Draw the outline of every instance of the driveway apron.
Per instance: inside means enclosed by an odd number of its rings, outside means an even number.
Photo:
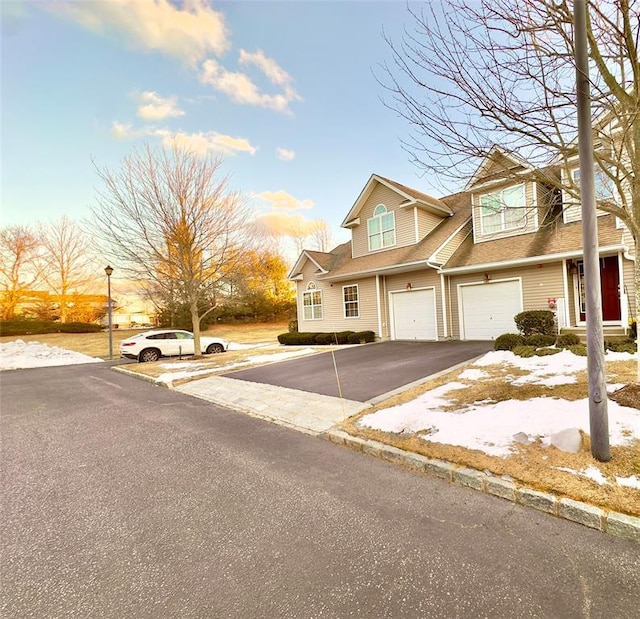
[[[339,349],[285,362],[224,374],[230,378],[283,387],[355,401],[365,402],[484,354],[493,348],[493,342],[487,341],[407,342],[394,341],[363,345]]]

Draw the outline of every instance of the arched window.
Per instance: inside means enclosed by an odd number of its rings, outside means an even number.
[[[303,299],[303,320],[319,320],[323,318],[322,301],[322,291],[317,289],[316,282],[310,281],[307,285],[307,290],[302,293]]]
[[[395,215],[393,211],[389,212],[384,204],[378,204],[373,211],[373,217],[368,220],[368,228],[369,250],[372,251],[394,246],[396,244],[395,229]]]

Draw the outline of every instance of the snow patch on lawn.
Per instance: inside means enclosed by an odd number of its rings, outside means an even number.
[[[13,341],[0,343],[0,369],[4,370],[21,369],[37,367],[44,367],[104,362],[104,360],[54,346],[50,346],[36,342],[27,342],[19,339]]]

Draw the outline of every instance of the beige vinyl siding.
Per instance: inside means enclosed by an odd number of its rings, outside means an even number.
[[[471,220],[466,225],[459,230],[454,236],[450,238],[441,250],[436,253],[435,262],[439,264],[445,264],[446,262],[453,254],[471,232]]]
[[[624,287],[624,291],[628,297],[628,311],[630,317],[636,317],[635,296],[634,269],[635,263],[630,260],[623,259],[623,265],[622,282]]]
[[[562,262],[545,264],[516,269],[504,269],[488,272],[491,282],[496,281],[515,279],[520,278],[522,282],[523,306],[524,310],[530,310],[549,309],[547,299],[564,297],[563,284]],[[460,333],[458,297],[458,284],[481,283],[485,280],[483,272],[451,277],[450,286],[447,294],[450,298],[451,316],[451,336],[459,339]]]
[[[357,279],[333,283],[321,280],[313,275],[313,271],[308,261],[303,270],[304,281],[297,283],[297,310],[299,331],[310,332],[327,332],[351,330],[356,331],[372,330],[379,336],[375,276],[364,279]],[[303,294],[307,289],[308,281],[314,281],[316,285],[316,290],[322,290],[322,299],[323,319],[305,320],[303,316]],[[358,299],[359,317],[344,318],[343,286],[353,285],[358,284]]]
[[[534,182],[517,183],[511,182],[502,184],[472,195],[472,207],[474,234],[474,242],[478,243],[485,241],[508,237],[516,236],[536,231],[538,226],[537,206],[535,200]],[[493,193],[520,184],[524,184],[525,200],[525,208],[523,220],[524,225],[515,229],[508,230],[489,234],[483,234],[482,227],[480,201],[481,196]]]
[[[395,224],[396,244],[392,247],[388,247],[377,251],[415,244],[416,240],[415,217],[413,208],[400,208],[401,204],[406,202],[406,198],[394,191],[381,184],[377,184],[363,206],[359,213],[360,224],[352,228],[353,256],[357,257],[369,254],[368,235],[368,228],[367,221],[372,217],[375,207],[380,204],[384,204],[388,212],[395,212]]]
[[[432,231],[443,221],[442,217],[436,215],[432,213],[419,208],[417,208],[418,232],[418,242],[424,238]]]
[[[425,270],[413,271],[402,274],[386,276],[386,293],[384,297],[385,315],[387,318],[385,322],[386,328],[383,328],[384,333],[384,337],[390,337],[390,327],[388,318],[390,314],[389,305],[389,293],[395,291],[401,291],[406,290],[407,284],[411,284],[412,290],[416,290],[424,288],[435,288],[437,328],[438,339],[443,338],[443,323],[442,306],[441,279],[435,270],[431,269],[423,269]]]
[[[537,205],[539,226],[541,226],[544,221],[547,214],[552,205],[551,203],[553,196],[553,191],[550,186],[540,182],[537,182],[535,186],[536,188]]]

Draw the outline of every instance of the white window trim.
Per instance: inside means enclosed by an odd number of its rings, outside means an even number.
[[[396,228],[395,211],[386,209],[386,205],[380,204],[375,207],[374,212],[378,207],[382,206],[387,210],[383,213],[373,216],[367,220],[367,232],[368,248],[369,252],[373,252],[385,250],[396,246],[397,242]],[[374,249],[371,248],[371,243],[370,222],[376,219],[380,219],[386,215],[391,215],[393,219],[393,243],[385,246],[384,243],[384,234],[382,229],[382,225],[380,225],[381,247]]]
[[[606,174],[598,164],[594,164],[594,189],[598,190],[595,186],[595,181],[598,174],[602,175],[606,182],[610,184],[611,193],[610,196],[612,200],[618,203],[619,202],[618,195],[614,181]],[[571,175],[571,179],[576,186],[579,192],[580,188],[579,181],[576,181],[576,173],[579,174],[580,172],[580,166],[572,168],[570,173]],[[598,198],[596,194],[596,201]],[[580,201],[577,202],[580,204]]]
[[[323,297],[322,290],[317,288],[314,282],[310,282],[308,288],[302,292],[302,307],[301,316],[303,321],[314,321],[323,320],[324,316]],[[320,303],[315,305],[313,304],[305,306],[304,300],[306,295],[312,295],[315,293],[319,293],[320,297]],[[313,307],[320,307],[321,317],[313,317],[314,312],[313,311]],[[306,318],[305,316],[305,307],[311,308],[312,318]]]
[[[360,318],[359,307],[360,303],[359,290],[359,284],[350,284],[342,286],[342,294],[343,314],[343,318],[347,320],[356,319]],[[346,301],[345,296],[345,288],[352,288],[355,287],[356,291],[356,301],[357,315],[353,316],[347,316],[347,303],[355,303],[352,301]]]
[[[500,211],[502,227],[499,231],[487,232],[484,229],[482,197],[497,194],[501,195],[504,191],[511,190],[517,187],[522,187],[523,203],[523,209],[526,209],[526,187],[524,182],[515,185],[511,185],[502,189],[495,191],[486,192],[478,196],[478,203],[480,223],[482,234],[482,236],[490,236],[522,229],[526,227],[526,217],[522,216],[522,223],[515,226],[505,227],[505,218],[504,220],[505,207],[501,207]]]

